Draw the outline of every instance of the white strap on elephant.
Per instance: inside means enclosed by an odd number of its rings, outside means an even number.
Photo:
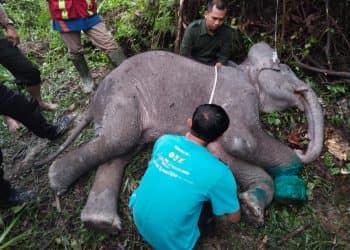
[[[217,76],[218,72],[216,64],[215,67],[215,74],[214,81],[210,97],[209,102],[209,104],[212,104],[213,98],[215,93],[217,82]]]

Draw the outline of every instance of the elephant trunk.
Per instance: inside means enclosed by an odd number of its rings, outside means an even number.
[[[305,153],[299,150],[296,150],[296,153],[303,163],[308,163],[316,159],[320,154],[322,150],[324,135],[324,125],[323,114],[321,106],[314,91],[310,88],[306,88],[308,89],[302,93],[302,100],[308,124],[308,133],[310,140],[310,142]]]

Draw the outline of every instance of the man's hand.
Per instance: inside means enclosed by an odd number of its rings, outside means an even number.
[[[13,46],[17,46],[20,42],[20,39],[15,29],[12,25],[8,25],[7,28],[6,34],[6,38],[9,42],[13,44]]]

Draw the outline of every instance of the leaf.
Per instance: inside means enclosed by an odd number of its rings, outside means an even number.
[[[348,152],[350,152],[350,147],[348,141],[345,140],[340,131],[336,130],[328,129],[327,131],[328,137],[327,135],[328,139],[325,142],[325,144],[329,153],[330,153],[335,157],[340,160],[346,161]]]
[[[295,145],[298,145],[301,140],[301,137],[299,133],[297,132],[289,134],[288,138],[288,142]]]

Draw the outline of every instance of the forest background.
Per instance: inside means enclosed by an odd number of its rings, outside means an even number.
[[[223,225],[204,235],[199,244],[200,249],[350,249],[350,148],[349,144],[350,130],[350,41],[350,1],[310,0],[262,0],[256,1],[238,0],[229,2],[229,14],[227,22],[235,32],[232,59],[238,63],[243,61],[250,46],[259,41],[264,41],[277,48],[280,60],[290,66],[298,76],[315,89],[323,106],[325,117],[325,143],[323,152],[317,161],[304,167],[303,177],[308,185],[308,200],[307,204],[288,206],[274,203],[266,210],[266,226],[256,228],[242,222],[237,225]],[[90,174],[77,182],[61,200],[61,212],[57,209],[54,196],[49,188],[47,176],[48,165],[38,169],[32,167],[33,156],[40,158],[55,150],[63,139],[53,143],[39,139],[23,128],[15,134],[9,133],[4,121],[0,117],[0,144],[5,157],[4,166],[9,180],[22,189],[34,189],[38,194],[38,199],[24,206],[0,211],[0,249],[150,249],[135,230],[127,203],[128,197],[137,184],[147,165],[150,149],[137,156],[127,167],[122,187],[119,209],[123,222],[123,229],[117,236],[99,233],[84,226],[79,218],[95,174]],[[51,122],[66,113],[81,114],[89,101],[89,95],[83,94],[79,84],[79,78],[57,33],[52,30],[46,0],[5,0],[1,2],[15,25],[21,37],[21,48],[39,67],[42,73],[44,99],[59,103],[59,110],[54,113],[44,113]],[[180,1],[168,0],[100,0],[98,9],[115,38],[129,57],[138,53],[153,49],[176,51],[184,27],[193,20],[201,17],[205,8],[205,0],[184,0],[180,9]],[[305,118],[298,111],[261,114],[265,129],[294,148],[304,148],[307,142]],[[87,58],[94,77],[100,80],[110,70],[107,57],[101,53],[85,38],[84,45]],[[0,81],[10,87],[16,89],[11,75],[0,67]],[[89,128],[73,144],[73,148],[94,137],[93,128]],[[277,26],[275,20],[276,2],[280,3],[277,9]],[[183,23],[179,24],[179,13]]]

